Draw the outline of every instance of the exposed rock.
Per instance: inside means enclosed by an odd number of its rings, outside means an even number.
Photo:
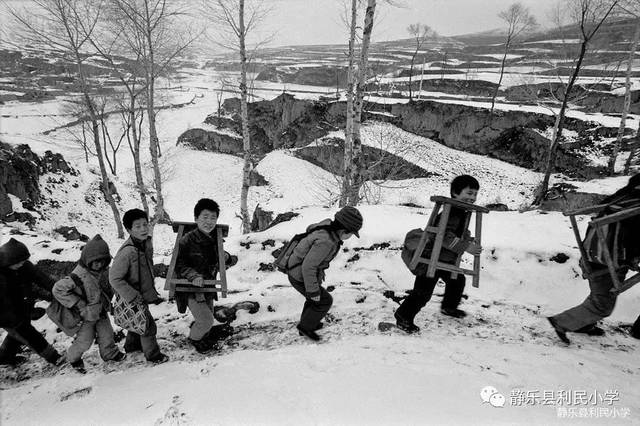
[[[60,154],[54,154],[47,150],[43,159],[32,152],[28,145],[13,146],[0,142],[0,219],[4,219],[6,215],[13,211],[13,207],[7,194],[11,193],[20,199],[24,206],[31,206],[31,210],[41,199],[39,180],[40,176],[45,173],[77,173],[66,162]]]
[[[59,261],[47,259],[44,259],[37,262],[35,265],[45,273],[50,276],[56,281],[70,274],[76,266],[76,262],[63,261]]]
[[[260,272],[264,272],[266,271],[271,272],[275,271],[275,268],[273,264],[271,263],[266,263],[260,262],[258,271]]]
[[[507,205],[500,203],[490,203],[492,204],[487,204],[485,207],[490,210],[493,211],[509,211],[509,209]]]
[[[183,144],[196,149],[235,155],[242,155],[243,151],[243,145],[242,138],[223,133],[194,128],[186,131],[178,138],[177,144]]]
[[[62,226],[52,230],[61,235],[68,241],[82,241],[84,242],[89,241],[89,237],[85,235],[80,233],[74,226],[68,227],[70,226]]]
[[[295,217],[299,216],[299,213],[291,212],[284,212],[286,213],[281,213],[277,215],[275,219],[267,226],[267,229],[284,222],[289,221]]]
[[[430,172],[396,155],[380,149],[368,146],[363,146],[366,180],[398,180],[438,176],[437,172]],[[311,144],[295,151],[295,155],[336,175],[342,175],[344,158],[344,140],[339,138],[324,138],[317,144]]]
[[[550,260],[561,264],[566,263],[566,262],[569,258],[569,256],[564,253],[557,253],[557,254],[551,257]]]
[[[539,207],[542,211],[559,211],[566,212],[600,204],[607,195],[591,193],[579,192],[573,186],[560,183],[554,185],[548,190],[544,200]]]
[[[263,176],[253,169],[250,172],[250,186],[265,186],[269,184],[269,183]]]
[[[262,247],[262,250],[265,250],[267,246],[268,247],[275,247],[275,240],[273,239],[267,239],[261,243]]]
[[[346,67],[319,66],[317,67],[307,67],[288,69],[285,67],[270,67],[260,72],[256,78],[256,80],[317,86],[330,87],[343,87],[346,85],[347,73]]]
[[[273,212],[264,210],[258,205],[254,211],[253,218],[251,224],[251,231],[256,232],[260,232],[266,229],[273,219]]]
[[[13,212],[4,217],[4,222],[23,222],[27,224],[30,228],[35,225],[36,219],[34,216],[27,212]]]

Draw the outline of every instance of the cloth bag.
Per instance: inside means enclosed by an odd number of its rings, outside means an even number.
[[[142,304],[125,302],[118,293],[116,293],[112,305],[112,313],[115,324],[126,330],[142,335],[147,331],[147,323],[146,306]]]

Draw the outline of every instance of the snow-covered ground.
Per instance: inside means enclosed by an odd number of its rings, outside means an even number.
[[[173,302],[150,307],[158,322],[159,343],[172,360],[160,366],[149,366],[140,354],[129,355],[123,364],[101,363],[95,346],[84,356],[90,373],[82,377],[68,367],[54,370],[30,352],[28,362],[18,369],[0,367],[0,421],[3,425],[68,424],[492,424],[639,423],[640,391],[634,380],[640,373],[636,355],[640,342],[629,337],[620,325],[631,323],[639,313],[640,286],[623,293],[612,316],[604,321],[605,338],[570,334],[574,344],[563,348],[543,317],[576,305],[588,294],[588,285],[580,276],[576,244],[568,221],[561,213],[525,212],[492,212],[484,217],[481,287],[467,286],[462,306],[470,315],[460,320],[442,316],[438,308],[444,288],[439,284],[431,301],[415,320],[423,331],[415,335],[377,331],[379,321],[391,321],[397,304],[389,295],[402,296],[412,287],[413,277],[401,261],[399,249],[408,230],[426,225],[433,195],[448,195],[448,181],[458,173],[473,173],[482,182],[479,203],[502,202],[515,209],[528,199],[539,175],[491,158],[456,151],[380,122],[363,126],[363,143],[393,152],[441,176],[393,183],[396,188],[381,188],[375,202],[360,207],[365,220],[360,239],[348,240],[326,275],[335,303],[321,332],[323,343],[311,344],[298,335],[294,327],[304,300],[279,272],[259,271],[260,265],[274,260],[270,252],[311,223],[334,215],[338,181],[329,173],[282,150],[269,153],[256,168],[270,184],[251,189],[250,208],[258,204],[275,212],[296,211],[300,216],[260,233],[240,235],[239,203],[241,160],[232,156],[190,150],[175,144],[177,137],[188,128],[197,127],[217,106],[215,87],[208,85],[210,76],[201,75],[184,84],[185,91],[167,90],[167,103],[181,103],[198,94],[193,104],[158,112],[166,207],[174,220],[189,220],[196,200],[207,195],[221,202],[220,222],[232,225],[225,249],[241,258],[228,273],[230,293],[219,305],[251,300],[261,304],[255,315],[241,310],[234,324],[236,333],[209,356],[196,354],[185,339],[191,315],[178,313]],[[102,233],[114,253],[120,244],[109,210],[99,194],[95,164],[85,165],[82,150],[71,136],[77,128],[41,134],[68,121],[52,114],[65,114],[60,104],[3,104],[1,138],[10,143],[27,143],[39,154],[48,149],[62,153],[80,173],[76,177],[45,175],[41,179],[45,201],[56,200],[61,207],[44,209],[34,232],[19,224],[1,226],[0,243],[13,236],[26,243],[37,259],[77,260],[81,243],[63,241],[51,231],[58,225],[73,225],[87,235]],[[119,152],[119,172],[113,179],[119,193],[121,211],[138,206],[131,161],[126,150]],[[168,225],[158,225],[154,232],[155,263],[169,263],[175,236]],[[34,323],[60,351],[72,342],[45,318]],[[625,183],[622,177],[583,183],[584,190],[609,194]],[[569,256],[564,264],[550,259],[560,252]],[[502,407],[500,398],[484,388],[492,385],[505,399]],[[166,297],[163,278],[156,279],[156,287]],[[276,90],[264,90],[265,96],[276,97]],[[579,221],[582,231],[588,221],[586,217]]]

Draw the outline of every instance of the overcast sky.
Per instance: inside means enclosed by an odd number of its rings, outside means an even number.
[[[391,40],[408,37],[406,29],[409,24],[419,22],[428,25],[443,35],[457,35],[495,29],[503,25],[496,15],[514,2],[510,0],[394,0],[398,3],[402,3],[405,7],[393,7],[383,4],[382,0],[377,0],[380,5],[376,12],[379,17],[373,36],[375,41]],[[279,30],[272,45],[309,44],[324,44],[345,43],[347,37],[345,27],[341,20],[344,0],[261,0],[273,4],[273,9],[265,24],[270,30]],[[542,25],[548,24],[548,12],[558,0],[519,0],[528,7]]]

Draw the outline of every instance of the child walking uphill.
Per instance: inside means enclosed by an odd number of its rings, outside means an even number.
[[[590,294],[582,303],[557,315],[547,318],[558,336],[565,344],[571,344],[566,333],[571,332],[584,333],[593,336],[599,336],[604,335],[604,331],[595,324],[612,313],[617,299],[617,293],[611,291],[613,287],[613,281],[606,265],[598,261],[597,257],[599,241],[595,239],[589,239],[589,235],[594,233],[590,226],[585,237],[585,247],[587,251],[587,259],[581,259],[582,262],[587,262],[592,272],[589,277]],[[634,216],[619,222],[617,246],[611,247],[612,251],[620,254],[620,264],[616,272],[620,281],[624,280],[629,269],[638,269],[640,262],[640,216]],[[622,209],[640,207],[640,173],[630,177],[627,185],[600,203],[609,205],[598,216],[611,214]],[[637,329],[640,337],[640,321]]]
[[[148,308],[149,303],[157,304],[163,301],[160,297],[155,287],[153,268],[153,249],[151,237],[148,233],[148,216],[142,209],[130,209],[123,216],[123,225],[131,237],[120,248],[115,257],[109,275],[109,281],[112,287],[125,302],[137,304],[143,308],[147,319],[144,334],[139,334],[128,330],[124,347],[126,353],[142,351],[147,360],[156,364],[168,361],[168,357],[162,353],[157,342],[157,327],[154,319]]]
[[[427,266],[421,263],[414,272],[416,276],[413,290],[402,303],[394,314],[398,327],[408,333],[419,332],[419,327],[414,324],[414,318],[430,299],[436,284],[440,278],[445,282],[445,290],[440,311],[445,315],[457,318],[465,317],[466,313],[458,308],[465,285],[465,276],[461,273],[454,279],[449,271],[437,270],[434,277],[427,277]],[[439,262],[454,263],[458,256],[465,251],[474,255],[479,254],[482,249],[471,237],[466,225],[466,217],[469,213],[460,208],[452,206],[447,223],[441,252],[439,258]],[[474,177],[467,175],[460,175],[453,179],[450,188],[451,198],[471,204],[475,203],[480,184]],[[434,242],[430,240],[426,247],[422,257],[430,257]],[[440,214],[436,219],[436,226],[440,219]]]
[[[28,248],[21,242],[12,238],[0,247],[0,326],[8,333],[0,347],[0,365],[15,365],[27,360],[18,354],[23,344],[27,345],[36,353],[52,364],[59,365],[63,363],[64,359],[31,324],[34,313],[34,305],[36,297],[51,301],[51,291],[54,280],[42,272],[28,260],[30,256]]]
[[[287,272],[289,280],[293,287],[306,298],[297,328],[300,334],[305,336],[314,341],[320,340],[320,336],[315,332],[322,327],[321,321],[332,306],[333,298],[321,285],[325,277],[325,271],[337,254],[344,241],[355,235],[359,238],[359,231],[362,227],[363,219],[359,211],[354,207],[348,206],[343,208],[335,214],[334,220],[326,219],[307,228],[308,235],[299,242],[289,257],[287,264]]]
[[[75,370],[81,373],[86,373],[84,363],[81,357],[91,346],[97,338],[101,358],[105,361],[122,361],[126,355],[119,351],[115,343],[113,329],[108,314],[113,293],[104,275],[111,260],[108,244],[97,234],[93,239],[88,242],[82,250],[79,262],[69,277],[64,278],[55,283],[53,287],[53,295],[65,307],[77,310],[83,321],[77,331],[73,342],[67,351],[67,359]]]
[[[216,227],[220,211],[219,205],[215,201],[205,198],[198,201],[194,208],[194,217],[197,227],[183,236],[179,243],[179,252],[176,264],[176,270],[179,277],[189,280],[195,286],[202,288],[204,280],[215,280],[218,272],[218,245]],[[223,334],[214,327],[214,315],[213,300],[217,300],[217,293],[200,292],[186,293],[176,292],[176,301],[180,312],[184,312],[187,305],[195,320],[190,327],[189,339],[198,353],[205,353],[211,350],[218,339],[231,332],[231,326],[225,325]],[[237,264],[237,257],[225,252],[225,266],[229,267]]]

